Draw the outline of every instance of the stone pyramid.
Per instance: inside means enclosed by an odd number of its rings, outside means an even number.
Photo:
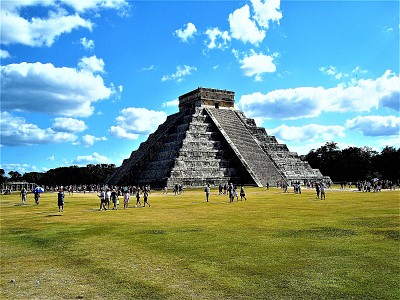
[[[166,121],[139,146],[107,180],[107,184],[118,185],[141,185],[150,184],[152,188],[173,187],[176,183],[188,187],[204,186],[207,182],[213,185],[224,184],[229,181],[235,184],[265,186],[268,182],[271,186],[283,182],[302,181],[300,182],[319,180],[323,178],[319,170],[312,169],[307,162],[301,160],[297,154],[289,151],[286,145],[278,143],[274,136],[269,136],[264,128],[257,127],[254,120],[245,117],[244,113],[234,108],[234,92],[201,87],[179,97],[179,112],[169,116]]]

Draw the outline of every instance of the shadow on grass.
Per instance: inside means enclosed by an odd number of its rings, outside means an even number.
[[[316,228],[296,230],[288,230],[282,231],[276,235],[279,237],[283,237],[304,238],[311,238],[326,239],[340,237],[349,237],[357,235],[356,231],[348,229],[344,229],[333,227],[316,227]]]

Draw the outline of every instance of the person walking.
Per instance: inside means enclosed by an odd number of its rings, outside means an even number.
[[[230,201],[228,202],[232,203],[234,199],[234,197],[233,184],[231,183],[229,183],[228,188],[228,194]]]
[[[58,194],[58,206],[59,212],[62,211],[63,213],[64,209],[64,193],[62,188],[60,188]]]
[[[319,199],[320,197],[320,186],[318,182],[315,183],[316,194],[316,198]]]
[[[137,199],[135,207],[137,207],[139,204],[139,208],[141,206],[140,197],[140,191],[139,186],[136,191],[136,199]]]
[[[148,189],[145,189],[143,193],[144,201],[143,208],[144,206],[145,208],[146,204],[150,207],[150,205],[148,201],[148,191],[149,193]]]
[[[35,204],[38,205],[39,205],[40,193],[38,188],[37,187],[34,191],[34,196]]]
[[[243,186],[241,186],[240,191],[241,202],[242,200],[243,202],[243,197],[245,201],[247,200],[246,197],[245,191]]]
[[[320,199],[322,200],[326,200],[325,190],[325,186],[324,182],[321,181],[320,186]]]
[[[105,196],[105,192],[106,191],[102,190],[101,189],[99,197],[100,199],[100,212],[104,207],[104,210],[107,210],[106,205]]]
[[[210,185],[208,184],[207,183],[204,190],[206,197],[206,202],[209,202],[210,189]]]
[[[113,203],[113,210],[117,210],[118,209],[117,204],[118,206],[118,195],[116,191],[114,190],[116,189],[113,189],[110,196],[111,200]]]
[[[27,196],[27,190],[24,188],[23,188],[20,193],[22,202],[22,204],[26,204]]]
[[[124,196],[124,209],[128,208],[128,206],[130,198],[129,190],[126,190]]]
[[[109,189],[107,189],[105,193],[105,200],[107,207],[107,209],[110,209],[110,203],[111,193]]]

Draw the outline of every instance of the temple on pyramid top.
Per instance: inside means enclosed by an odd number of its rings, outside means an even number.
[[[197,107],[205,106],[209,106],[217,108],[234,108],[234,92],[230,91],[200,87],[196,89],[183,95],[179,96],[179,111],[190,109]]]
[[[187,187],[198,187],[206,184],[217,185],[229,182],[238,185],[252,185],[256,186],[275,185],[285,183],[314,181],[323,179],[323,175],[316,169],[312,169],[307,161],[302,161],[296,152],[291,152],[285,144],[278,143],[275,137],[268,135],[265,129],[257,126],[254,120],[246,117],[244,113],[234,107],[234,92],[225,90],[200,87],[179,97],[179,112],[168,116],[166,121],[158,127],[156,131],[149,135],[148,139],[139,146],[107,180],[106,184],[117,185],[144,185],[148,184],[155,188],[174,187],[177,183]]]

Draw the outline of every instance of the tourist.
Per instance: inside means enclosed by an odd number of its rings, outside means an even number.
[[[124,198],[124,209],[128,208],[128,206],[130,198],[129,190],[128,189],[125,191]]]
[[[40,194],[40,193],[38,188],[37,187],[34,191],[34,196],[35,204],[37,205],[39,204]]]
[[[60,188],[58,194],[58,206],[59,212],[62,211],[63,213],[64,209],[64,193],[62,188]]]
[[[241,200],[242,202],[244,197],[244,200],[248,200],[246,198],[245,191],[243,185],[242,185],[240,189],[240,194]]]
[[[236,196],[237,202],[239,198],[238,197],[238,193],[237,188],[235,185],[233,188],[233,197],[235,198]]]
[[[208,183],[205,187],[204,191],[206,196],[206,202],[209,202],[210,189],[210,185]]]
[[[320,184],[319,186],[318,182],[315,183],[316,194],[316,198],[319,199],[320,197]]]
[[[107,205],[107,209],[110,209],[110,203],[111,193],[109,189],[107,189],[105,193],[105,201]]]
[[[110,195],[110,197],[113,203],[113,210],[117,210],[118,200],[118,196],[116,191],[114,190],[116,189],[113,189]]]
[[[105,191],[103,190],[102,189],[99,196],[100,200],[100,212],[104,207],[104,210],[107,210],[106,205],[105,195]]]
[[[326,200],[325,191],[325,185],[323,181],[321,181],[320,186],[320,199],[322,200]]]
[[[228,190],[228,194],[230,201],[228,202],[232,203],[234,198],[233,188],[233,184],[231,183],[229,183],[227,188]]]
[[[24,188],[23,188],[20,193],[22,201],[22,204],[26,204],[27,196],[27,190]]]
[[[136,191],[136,197],[137,201],[135,206],[136,208],[139,204],[139,208],[141,206],[140,197],[140,191],[139,186]]]
[[[145,205],[147,204],[150,208],[150,204],[148,202],[148,191],[146,188],[143,193],[144,201],[144,203],[143,207],[147,206]]]

